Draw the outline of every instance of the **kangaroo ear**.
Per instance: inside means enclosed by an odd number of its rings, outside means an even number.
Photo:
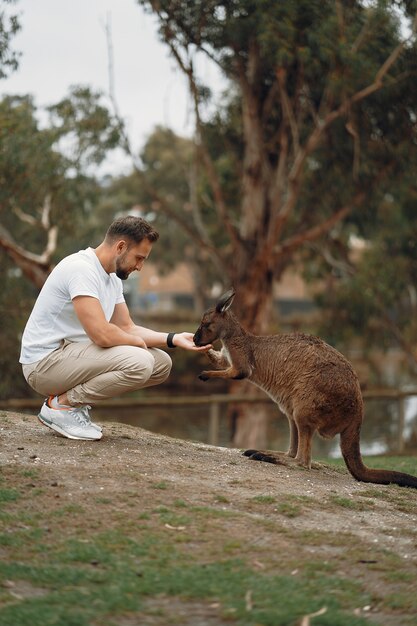
[[[235,296],[235,292],[233,288],[221,296],[216,305],[216,312],[219,313],[223,313],[229,309],[232,304],[233,300]]]

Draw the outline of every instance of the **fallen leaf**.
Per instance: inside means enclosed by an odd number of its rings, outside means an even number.
[[[166,522],[165,527],[172,530],[185,530],[186,527],[184,526],[173,526],[169,524],[167,524]]]
[[[313,618],[322,615],[327,612],[327,607],[322,607],[321,609],[314,613],[306,615],[301,619],[300,626],[310,626],[311,622],[309,621]]]

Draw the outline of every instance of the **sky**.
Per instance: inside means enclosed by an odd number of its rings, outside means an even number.
[[[168,47],[158,40],[156,18],[146,13],[134,0],[18,0],[12,9],[20,15],[21,31],[13,40],[13,48],[22,53],[18,70],[0,82],[0,94],[32,94],[38,107],[57,102],[66,95],[71,85],[88,85],[107,93],[109,81],[107,43],[105,32],[105,24],[109,15],[111,24],[116,99],[120,113],[127,123],[132,143],[136,150],[140,149],[156,125],[168,126],[181,135],[191,135],[193,126],[192,109],[185,78],[169,55]],[[127,162],[119,153],[107,161],[108,173],[114,173],[127,167]],[[214,68],[209,62],[202,61],[201,69],[213,87],[218,78]]]

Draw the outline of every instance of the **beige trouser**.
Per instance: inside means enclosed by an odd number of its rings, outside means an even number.
[[[22,366],[24,376],[30,386],[37,392],[45,396],[67,393],[68,399],[72,406],[79,406],[114,397],[123,393],[162,383],[169,375],[172,364],[170,356],[162,350],[155,348],[145,349],[132,346],[117,346],[109,348],[101,348],[90,342],[68,342],[64,341],[63,345],[36,363]]]

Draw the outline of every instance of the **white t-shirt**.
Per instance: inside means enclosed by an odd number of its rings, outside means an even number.
[[[123,294],[122,282],[114,273],[108,274],[104,269],[92,248],[87,248],[69,256],[60,261],[48,277],[36,301],[23,333],[20,360],[22,364],[34,363],[40,360],[59,347],[63,339],[73,342],[87,341],[88,337],[75,312],[72,301],[75,296],[90,296],[98,299],[102,307],[107,321],[111,319],[116,304],[125,302]]]

